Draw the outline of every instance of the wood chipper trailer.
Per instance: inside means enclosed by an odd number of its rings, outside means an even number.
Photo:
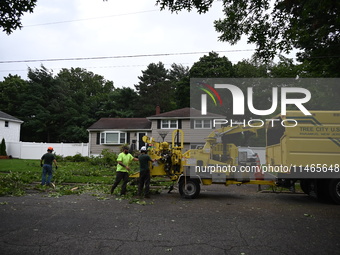
[[[223,184],[227,186],[231,184],[252,184],[278,186],[294,189],[295,183],[299,181],[302,189],[305,193],[321,199],[331,199],[336,203],[340,205],[340,111],[312,111],[312,116],[305,116],[299,111],[290,111],[284,116],[276,116],[275,121],[266,122],[266,164],[261,166],[259,162],[249,163],[239,159],[245,157],[233,143],[228,143],[228,135],[247,132],[255,133],[264,126],[252,126],[240,125],[224,127],[215,130],[206,138],[203,148],[189,150],[183,153],[184,135],[183,130],[174,130],[172,134],[172,143],[164,142],[155,142],[153,138],[143,137],[143,141],[148,145],[148,153],[152,158],[157,160],[151,168],[151,176],[168,176],[173,182],[178,182],[179,192],[184,198],[196,198],[200,192],[200,185]],[[294,124],[282,125],[283,122],[290,122]],[[137,173],[131,177],[138,177]]]
[[[306,116],[299,111],[288,111],[285,116],[280,115],[275,118],[280,120],[267,127],[266,134],[266,160],[267,166],[280,167],[284,166],[286,169],[278,174],[277,185],[290,188],[295,188],[295,182],[299,180],[301,188],[304,192],[321,200],[333,200],[335,203],[340,204],[340,111],[311,111],[312,115]],[[298,125],[291,127],[284,127],[279,123],[290,119],[297,121]]]
[[[177,182],[180,194],[186,198],[196,198],[200,192],[200,185],[223,184],[227,186],[231,184],[235,184],[239,185],[243,184],[276,185],[274,179],[266,180],[261,172],[261,166],[259,160],[255,162],[246,162],[246,160],[239,160],[240,157],[247,158],[246,152],[239,152],[237,147],[233,144],[223,143],[219,140],[224,136],[248,131],[256,133],[257,128],[249,127],[235,126],[233,127],[226,127],[215,130],[206,138],[206,142],[203,148],[199,149],[192,149],[183,153],[184,135],[183,131],[179,129],[172,132],[172,143],[164,142],[157,142],[152,138],[144,136],[143,140],[147,145],[148,149],[148,153],[152,159],[156,159],[151,168],[151,176],[168,176],[172,181]],[[252,168],[252,172],[245,170],[241,171],[242,167]],[[137,173],[129,177],[138,177]]]

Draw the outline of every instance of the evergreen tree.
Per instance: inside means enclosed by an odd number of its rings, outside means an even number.
[[[5,139],[3,138],[0,145],[0,156],[7,156],[6,147]]]
[[[155,114],[155,109],[157,105],[160,106],[161,110],[165,112],[172,110],[177,108],[174,102],[174,84],[170,81],[169,77],[169,73],[162,62],[156,63],[158,64],[153,63],[149,64],[146,70],[142,71],[143,75],[138,77],[140,81],[135,87],[139,96],[139,109],[138,117],[145,117],[150,116]]]

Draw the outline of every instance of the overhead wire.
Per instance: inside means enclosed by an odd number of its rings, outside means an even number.
[[[153,57],[181,55],[205,54],[210,52],[184,52],[180,53],[171,53],[149,54],[130,55],[116,56],[110,56],[88,57],[61,58],[41,59],[14,60],[6,60],[0,61],[0,64],[21,63],[46,62],[69,61],[77,61],[92,60],[115,59],[130,58]],[[117,14],[105,16],[97,17],[93,17],[81,19],[70,20],[51,22],[38,24],[26,25],[25,27],[43,26],[48,25],[52,25],[66,23],[77,22],[90,20],[101,19],[130,15],[146,13],[160,11],[157,9],[152,9],[154,10],[149,10],[133,12],[129,13]],[[235,50],[213,51],[217,53],[234,52],[238,52],[255,51],[255,49],[244,49],[242,50]],[[133,67],[130,65],[128,66],[115,66],[93,67],[90,68],[105,68],[128,67]],[[13,71],[22,71],[20,70],[0,70],[0,72]],[[146,65],[137,65],[139,66],[144,66]]]
[[[66,58],[62,58],[42,59],[20,60],[4,60],[0,61],[0,64],[17,63],[38,62],[44,62],[65,61],[74,61],[93,60],[112,59],[131,58],[152,57],[168,56],[183,55],[203,54],[210,53],[206,51],[202,52],[193,52],[171,53],[165,53],[147,54],[127,55],[115,56],[111,56],[89,57],[84,57]],[[237,52],[254,51],[254,49],[245,49],[241,50],[233,50],[217,51],[213,51],[217,53],[233,52]]]
[[[91,20],[102,19],[115,17],[131,15],[138,14],[146,13],[151,12],[160,11],[157,9],[153,9],[155,10],[150,10],[134,12],[122,14],[117,14],[105,16],[88,18],[79,19],[62,21],[58,21],[45,23],[28,25],[22,26],[25,27],[33,27],[38,26],[53,25],[67,23],[77,22]]]

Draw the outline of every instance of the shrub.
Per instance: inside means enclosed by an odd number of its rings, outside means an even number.
[[[82,156],[80,153],[77,153],[77,154],[73,156],[73,162],[83,162],[87,161],[87,157]]]
[[[98,157],[90,156],[92,157],[88,158],[88,162],[92,165],[100,165],[105,167],[109,167],[114,166],[117,164],[117,157],[118,157],[116,153],[112,152],[108,149],[104,149]]]
[[[63,157],[62,155],[54,155],[56,156],[56,160],[59,162],[84,162],[88,161],[89,158],[81,155],[82,154],[78,153],[73,156],[67,156]]]
[[[66,156],[65,158],[64,156],[64,161],[69,162],[73,162],[73,156]]]
[[[61,155],[54,154],[55,157],[57,162],[63,162],[64,161],[64,157]]]
[[[92,155],[91,155],[89,159],[90,160],[88,160],[91,165],[104,165],[104,159],[101,157],[96,157]]]
[[[109,151],[111,150],[105,149],[104,149],[101,154],[103,156],[104,164],[107,166],[115,166],[117,163],[117,157],[118,157],[116,153]]]
[[[0,145],[0,156],[7,156],[6,147],[5,139],[3,138]]]

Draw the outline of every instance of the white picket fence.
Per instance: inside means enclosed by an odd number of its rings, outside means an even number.
[[[7,154],[12,156],[13,158],[28,159],[40,159],[43,154],[47,152],[47,147],[53,147],[54,151],[57,155],[68,156],[73,156],[77,154],[81,154],[83,156],[88,156],[89,152],[88,143],[44,143],[22,142],[6,142],[6,148]]]
[[[6,142],[6,148],[7,154],[12,156],[13,158],[28,159],[40,159],[43,154],[46,153],[48,147],[53,147],[54,151],[57,155],[68,156],[73,156],[77,154],[81,154],[83,156],[89,156],[89,143],[44,143],[22,142]],[[266,161],[265,156],[265,147],[248,147],[258,154],[261,162],[263,165]]]

